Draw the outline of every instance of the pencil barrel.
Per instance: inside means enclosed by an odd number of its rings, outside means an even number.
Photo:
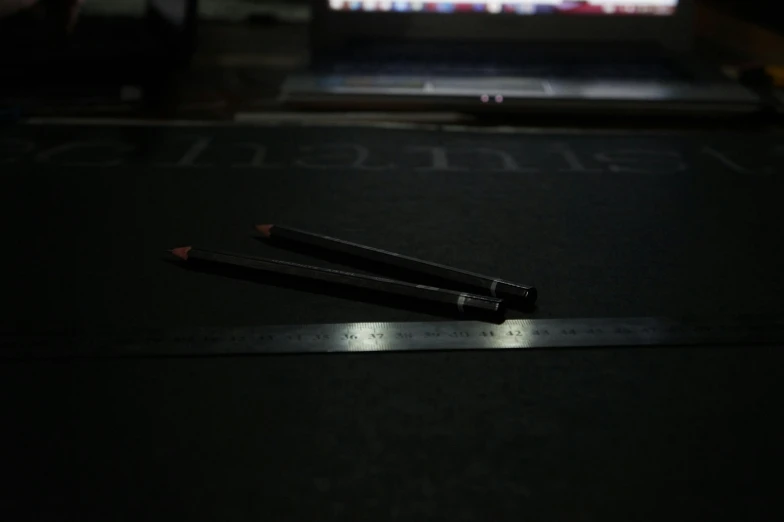
[[[224,252],[193,248],[188,253],[188,262],[228,265],[250,271],[261,271],[373,291],[427,301],[455,308],[460,314],[501,315],[506,311],[502,299],[449,290],[425,285],[419,285],[397,280],[324,268],[277,260],[240,255]]]
[[[383,250],[293,228],[275,225],[270,228],[270,237],[303,244],[310,246],[350,255],[370,261],[414,272],[418,272],[475,292],[528,305],[533,305],[538,295],[535,287],[471,272]]]

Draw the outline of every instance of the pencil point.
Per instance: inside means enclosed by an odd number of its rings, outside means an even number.
[[[266,224],[262,224],[260,225],[256,225],[255,227],[257,231],[261,233],[264,237],[270,237],[271,235],[271,229],[272,229],[274,225]]]
[[[188,246],[186,247],[181,247],[170,250],[171,254],[183,260],[188,260],[188,254],[192,247]]]

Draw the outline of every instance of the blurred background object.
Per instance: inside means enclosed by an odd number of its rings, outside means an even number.
[[[395,90],[407,77],[399,72],[407,60],[411,79],[425,91],[403,99],[414,104],[394,108],[398,111],[458,111],[494,119],[511,111],[516,100],[525,113],[574,115],[587,111],[611,114],[596,98],[622,98],[622,112],[659,114],[664,103],[650,103],[654,97],[669,99],[675,114],[684,115],[678,97],[691,92],[690,107],[746,112],[758,111],[761,102],[726,78],[749,82],[756,92],[760,82],[744,72],[753,67],[776,65],[776,57],[784,56],[784,38],[772,28],[754,23],[755,13],[766,12],[762,2],[744,4],[722,0],[700,0],[693,14],[680,5],[681,17],[674,16],[673,0],[656,0],[633,6],[605,2],[600,14],[586,2],[551,2],[534,10],[545,14],[530,16],[532,4],[496,4],[486,1],[471,5],[472,12],[461,12],[468,4],[422,3],[420,9],[435,11],[411,26],[409,11],[420,6],[417,2],[337,2],[317,1],[312,25],[310,2],[283,0],[88,0],[82,7],[78,26],[69,36],[53,12],[47,22],[47,1],[0,22],[0,105],[25,116],[86,115],[238,119],[265,119],[283,111],[285,119],[342,106],[365,111],[389,110],[389,93],[369,102],[355,91]],[[393,74],[324,74],[331,67],[338,69],[350,62],[362,69],[373,53],[386,53],[388,49],[344,45],[358,24],[342,22],[359,16],[367,31],[387,22],[419,47],[414,56],[383,57],[388,66],[399,69]],[[412,34],[451,24],[458,17],[463,28],[444,51],[443,45],[436,53],[453,52],[446,64],[433,59]],[[448,104],[437,105],[445,74],[435,85],[422,81],[421,68],[471,66],[468,85],[458,77],[446,86]],[[468,38],[474,33],[499,35],[490,19],[520,32],[503,46],[477,47]],[[609,23],[614,32],[601,31],[608,40],[603,50],[588,50],[579,39],[581,33]],[[559,83],[571,85],[566,97],[552,95]],[[470,102],[453,103],[468,86]],[[335,96],[335,84],[343,83],[348,95]],[[387,46],[383,31],[370,41]],[[529,42],[535,32],[546,34],[545,41]],[[542,44],[561,46],[554,57]],[[479,87],[470,84],[480,75],[485,76]],[[493,11],[500,5],[502,13],[480,13],[476,10]],[[707,99],[719,99],[719,105],[693,98]],[[324,29],[338,28],[326,38]],[[507,75],[510,64],[518,72]],[[727,103],[727,92],[737,103]],[[301,75],[310,61],[311,70]]]
[[[701,61],[694,52],[693,0],[543,0],[525,3],[488,0],[466,3],[441,0],[433,2],[317,1],[312,23],[311,66],[306,72],[291,76],[283,86],[283,98],[290,103],[349,108],[354,105],[391,107],[422,107],[471,111],[580,112],[603,113],[631,111],[653,113],[752,113],[760,106],[757,96],[720,73],[717,67]]]
[[[76,1],[68,0],[41,0],[0,20],[0,94],[5,105],[16,105],[22,113],[79,112],[94,113],[96,109],[114,114],[139,108],[145,96],[155,92],[172,70],[187,65],[192,54],[196,35],[197,0]],[[76,20],[78,7],[83,7]]]
[[[176,55],[182,58],[192,51],[197,13],[197,0],[114,0],[110,2],[98,0],[38,0],[2,19],[0,39],[4,44],[0,53],[2,63],[20,67],[29,66],[38,61],[45,61],[54,66],[56,59],[72,60],[71,66],[91,59],[102,60],[102,64],[111,67],[113,58],[142,56],[146,59],[169,58]]]
[[[744,21],[753,23],[766,28],[776,30],[784,29],[784,17],[781,16],[776,2],[761,0],[708,0],[702,3],[706,5],[711,5],[727,14]]]
[[[278,17],[291,22],[307,22],[310,10],[310,3],[306,0],[199,0],[199,16],[203,19],[239,22],[244,21],[251,17],[268,15]],[[89,14],[128,16],[141,16],[144,11],[145,0],[90,0],[84,8],[85,12]]]

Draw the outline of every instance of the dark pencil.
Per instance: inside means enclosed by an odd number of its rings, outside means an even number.
[[[537,289],[531,286],[520,284],[498,278],[475,273],[387,251],[334,238],[283,226],[264,224],[255,227],[265,237],[283,239],[359,257],[364,259],[407,270],[422,273],[469,288],[475,292],[506,299],[531,306],[537,299]]]
[[[501,299],[415,284],[363,274],[359,274],[264,258],[253,257],[230,253],[195,248],[189,246],[172,249],[170,253],[184,261],[228,265],[245,269],[274,273],[375,291],[413,298],[455,307],[460,314],[502,315],[506,309]]]

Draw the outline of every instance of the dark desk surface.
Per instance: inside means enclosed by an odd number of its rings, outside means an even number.
[[[261,289],[241,282],[191,273],[161,261],[162,250],[190,244],[310,262],[307,257],[261,244],[249,236],[254,222],[287,224],[512,280],[535,283],[541,291],[536,316],[603,317],[759,314],[784,312],[784,284],[779,267],[784,265],[784,250],[777,238],[784,213],[781,204],[783,154],[780,134],[603,134],[446,132],[406,129],[312,127],[231,128],[93,127],[25,126],[0,130],[5,185],[0,206],[3,223],[15,223],[4,235],[14,254],[4,255],[3,287],[15,310],[0,319],[0,324],[88,325],[96,322],[137,326],[247,325],[262,321],[271,323],[427,320],[430,316],[271,287]]]
[[[1,210],[6,248],[2,256],[3,328],[106,325],[247,324],[270,322],[439,319],[404,310],[187,272],[160,260],[161,249],[191,243],[283,256],[294,255],[264,248],[247,237],[251,222],[278,221],[537,284],[542,295],[534,317],[783,314],[781,136],[773,134],[601,134],[443,132],[362,128],[176,128],[23,126],[0,129]],[[4,495],[0,515],[3,520],[475,520],[776,520],[782,517],[779,494],[782,350],[736,346],[723,348],[404,354],[0,363]]]
[[[781,520],[779,470],[784,462],[781,443],[781,351],[739,347],[677,350],[452,353],[40,363],[0,365],[4,495],[0,513],[4,520],[318,520],[610,520]]]

